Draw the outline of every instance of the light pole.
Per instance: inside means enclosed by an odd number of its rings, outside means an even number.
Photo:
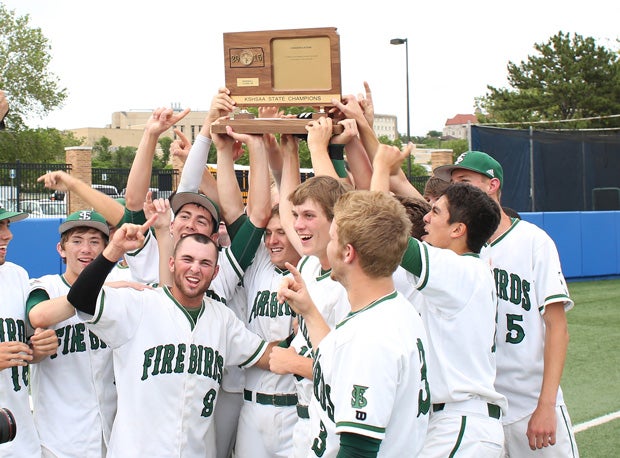
[[[410,111],[409,104],[409,76],[408,53],[408,38],[395,38],[390,40],[390,44],[395,45],[400,45],[405,44],[406,56],[406,93],[407,111],[406,109],[407,117],[407,139],[408,143],[411,140],[410,135]],[[407,176],[409,181],[411,181],[411,155],[408,155],[407,162]]]

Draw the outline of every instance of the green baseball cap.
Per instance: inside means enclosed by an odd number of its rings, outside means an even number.
[[[80,210],[69,215],[59,227],[59,233],[62,234],[68,230],[77,227],[89,227],[98,230],[107,236],[109,236],[109,227],[104,217],[100,214],[92,210]]]
[[[12,222],[20,221],[27,218],[30,214],[22,212],[17,212],[9,211],[4,208],[0,205],[0,221],[8,219]]]
[[[497,178],[500,182],[500,186],[503,185],[503,170],[501,165],[493,158],[484,152],[476,151],[468,151],[463,153],[459,156],[454,164],[437,167],[433,172],[434,175],[449,182],[451,181],[452,172],[457,169],[462,169],[474,171],[490,178]]]

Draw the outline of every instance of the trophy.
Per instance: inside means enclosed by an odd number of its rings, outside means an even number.
[[[224,33],[225,82],[231,97],[241,110],[224,123],[214,123],[211,128],[214,133],[225,133],[225,126],[230,125],[235,132],[255,134],[269,133],[292,134],[306,134],[305,127],[309,121],[308,116],[315,118],[328,115],[333,99],[341,100],[340,45],[336,28],[302,29]],[[258,106],[299,107],[313,107],[315,111],[303,118],[257,118],[246,110]],[[342,133],[342,126],[334,124],[333,133]]]

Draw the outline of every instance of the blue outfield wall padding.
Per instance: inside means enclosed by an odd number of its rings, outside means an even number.
[[[606,211],[598,211],[596,212],[584,212],[580,213],[582,230],[581,233],[581,244],[583,256],[583,267],[581,276],[585,277],[618,274],[618,235],[617,216],[618,212]]]
[[[582,239],[582,221],[581,214],[577,212],[545,212],[543,215],[543,229],[554,241],[559,253],[563,273],[566,278],[583,277],[583,260]]]
[[[520,217],[524,220],[536,225],[537,226],[543,229],[544,229],[543,225],[544,221],[543,216],[544,214],[541,212],[520,212]]]
[[[64,265],[56,249],[57,244],[60,239],[58,228],[63,220],[62,218],[45,219],[35,218],[28,218],[19,222],[11,223],[10,228],[14,236],[8,247],[7,260],[19,265],[26,269],[31,279],[50,274],[62,274],[64,270]]]

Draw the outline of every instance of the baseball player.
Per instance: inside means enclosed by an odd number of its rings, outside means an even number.
[[[173,277],[172,285],[143,291],[102,287],[108,272],[123,253],[142,245],[145,233],[154,218],[141,226],[126,224],[120,228],[102,254],[89,265],[71,288],[67,299],[80,311],[79,316],[88,321],[88,327],[99,334],[114,350],[114,362],[119,401],[108,452],[108,457],[177,456],[215,457],[212,419],[224,365],[250,366],[257,363],[264,367],[268,364],[267,344],[244,326],[224,304],[205,296],[211,281],[218,274],[217,247],[210,238],[201,234],[188,235],[179,241],[169,264]]]
[[[283,135],[283,167],[280,193],[284,198],[280,202],[280,219],[287,236],[301,257],[298,266],[310,295],[329,326],[333,328],[350,310],[345,290],[341,284],[331,279],[330,272],[331,268],[326,252],[334,205],[337,199],[347,190],[341,182],[328,176],[316,176],[299,185],[299,163],[294,141]],[[299,328],[289,348],[276,347],[272,352],[270,363],[271,370],[280,374],[295,374],[298,399],[298,419],[293,430],[293,457],[307,457],[312,444],[313,436],[309,407],[312,396],[312,345],[303,319],[299,319]],[[318,418],[314,418],[316,424],[319,429]],[[309,133],[310,140],[313,133]]]
[[[108,241],[109,229],[104,217],[94,211],[84,210],[70,214],[59,227],[61,239],[56,248],[66,265],[65,273],[61,275],[48,275],[32,280],[27,306],[29,317],[33,324],[44,324],[54,329],[60,343],[57,355],[43,361],[32,369],[32,394],[35,421],[45,456],[81,457],[88,456],[104,456],[116,410],[116,395],[111,350],[99,336],[85,328],[84,324],[74,315],[60,321],[46,314],[48,301],[64,296],[86,266],[102,252]],[[73,374],[70,385],[65,384],[67,374]]]
[[[240,413],[235,450],[235,457],[290,457],[292,451],[293,429],[297,419],[296,407],[298,400],[293,374],[278,374],[255,367],[245,369],[244,403]],[[284,263],[297,264],[299,256],[287,237],[280,223],[279,209],[277,205],[273,208],[271,218],[267,224],[264,243],[259,247],[254,261],[244,274],[244,287],[247,297],[245,321],[248,328],[266,340],[273,341],[283,341],[292,335],[294,314],[287,303],[277,304],[276,295],[283,278],[290,274]]]
[[[481,257],[490,263],[494,273],[498,301],[497,366],[496,389],[508,398],[509,408],[503,419],[506,456],[577,457],[578,451],[560,384],[568,343],[566,314],[573,306],[562,272],[558,253],[552,239],[537,226],[517,218],[510,218],[503,210],[500,224],[481,252]],[[497,161],[483,152],[472,151],[461,154],[455,164],[437,168],[434,174],[456,182],[465,182],[484,190],[499,206],[504,170]]]
[[[0,456],[36,458],[41,457],[41,446],[35,427],[29,402],[28,375],[29,364],[37,361],[46,356],[54,354],[59,346],[54,331],[37,329],[34,334],[27,321],[25,306],[29,291],[28,274],[23,268],[6,260],[8,246],[13,236],[9,227],[11,223],[25,219],[29,214],[8,211],[0,207],[0,287],[3,292],[3,299],[0,308],[0,407],[8,409],[13,415],[17,426],[15,437],[12,441],[0,444]]]
[[[426,301],[421,307],[421,315],[429,338],[428,361],[428,379],[433,403],[426,440],[420,457],[449,456],[501,456],[504,437],[500,419],[502,411],[506,413],[507,403],[505,397],[494,389],[495,363],[496,298],[493,277],[487,265],[477,257],[481,247],[497,227],[500,217],[499,208],[486,194],[471,186],[461,184],[449,186],[425,217],[426,233],[423,237],[423,243],[411,238],[401,264],[417,278],[416,286]],[[399,167],[408,151],[401,152],[395,147],[380,145],[374,160],[373,187],[386,192],[389,188],[389,176]]]
[[[427,340],[421,319],[409,302],[395,290],[392,275],[398,266],[408,242],[411,225],[402,206],[393,198],[379,192],[353,191],[342,196],[336,204],[328,248],[332,278],[345,285],[352,311],[331,331],[312,300],[298,271],[291,266],[293,278],[287,277],[279,293],[279,300],[286,300],[304,317],[315,352],[313,371],[314,396],[311,403],[311,415],[320,417],[321,432],[312,442],[312,456],[332,457],[337,456],[369,456],[418,456],[425,438],[431,401],[426,373],[425,352]],[[396,313],[398,320],[392,320]]]

